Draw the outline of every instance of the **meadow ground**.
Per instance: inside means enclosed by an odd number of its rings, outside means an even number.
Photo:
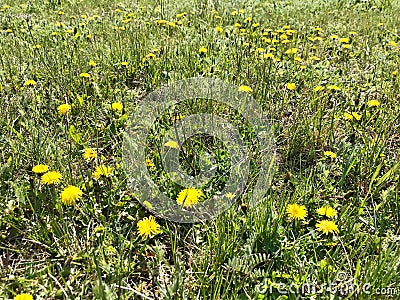
[[[319,1],[235,1],[73,0],[11,1],[0,4],[0,233],[0,299],[199,299],[398,299],[400,294],[400,208],[399,204],[400,138],[399,108],[400,98],[400,7],[398,1]],[[191,77],[217,78],[241,87],[239,92],[251,94],[266,114],[275,138],[276,159],[274,176],[258,207],[252,209],[248,203],[261,167],[251,127],[232,107],[205,99],[190,99],[162,113],[147,138],[146,154],[149,173],[163,192],[173,199],[182,200],[182,186],[173,184],[163,169],[159,150],[165,133],[191,114],[205,112],[221,116],[239,128],[252,159],[245,189],[231,208],[213,220],[192,224],[182,224],[165,220],[142,205],[137,193],[129,187],[122,157],[123,134],[131,117],[146,95],[165,84]],[[219,171],[229,169],[228,147],[207,136],[194,136],[193,141],[166,145],[181,149],[184,170],[193,175],[199,174],[198,157],[210,152]],[[229,175],[223,172],[209,183],[190,192],[190,204],[199,206],[198,200],[205,202],[222,189]]]

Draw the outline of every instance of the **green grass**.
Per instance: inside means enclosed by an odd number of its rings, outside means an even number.
[[[400,169],[400,83],[395,71],[400,71],[400,5],[394,1],[248,1],[156,1],[60,1],[49,0],[24,3],[10,0],[0,13],[0,271],[0,299],[11,299],[21,293],[30,293],[37,299],[353,299],[397,298],[400,293],[400,209],[399,205]],[[218,78],[234,84],[251,86],[253,96],[268,116],[276,141],[276,162],[273,180],[259,207],[250,209],[248,201],[260,166],[255,153],[252,159],[246,191],[232,208],[213,220],[196,224],[180,224],[157,218],[161,233],[144,240],[138,235],[137,222],[150,215],[128,187],[122,159],[123,134],[131,116],[147,94],[172,81],[199,76]],[[181,188],[167,180],[157,156],[157,147],[164,136],[158,132],[174,126],[172,109],[163,114],[149,140],[148,152],[156,164],[150,172],[162,190],[175,198]],[[188,101],[176,107],[184,116],[201,111],[221,114],[238,128],[244,119],[227,106],[205,101]],[[211,147],[216,152],[220,166],[226,168],[226,149],[218,141],[200,138],[182,146],[195,158]],[[340,233],[325,235],[316,230],[316,223],[323,219],[315,210],[324,205],[334,207],[338,213],[335,220]],[[279,283],[300,287],[305,284],[335,286],[341,282],[344,288],[336,292],[321,291],[315,295],[297,293],[281,294]],[[63,175],[62,183],[44,186],[31,168],[41,162]],[[59,193],[69,184],[80,187],[84,194],[73,207],[62,204]],[[302,221],[289,219],[285,208],[292,203],[306,205],[309,215]],[[99,164],[111,166],[114,172],[110,177],[94,180],[92,174]],[[99,156],[88,163],[82,156],[84,148],[95,147]],[[371,294],[345,290],[344,282],[362,287],[368,285]],[[73,106],[67,116],[60,115],[56,108],[65,102]],[[377,288],[397,289],[397,296],[377,294]],[[302,61],[296,62],[284,51],[294,47]],[[283,25],[296,30],[283,44]],[[350,121],[344,118],[344,112],[357,112],[362,119]],[[351,49],[343,49],[339,40],[332,37],[350,38]],[[115,101],[124,104],[123,112],[114,112],[110,107]],[[257,48],[273,53],[275,58],[260,58]],[[241,131],[251,143],[251,130],[246,123]],[[380,107],[368,107],[369,100],[380,100]],[[337,159],[326,157],[323,151],[334,151]],[[158,24],[157,20],[172,21],[176,26]],[[296,83],[296,90],[286,89],[286,83]],[[26,80],[35,80],[35,86],[25,86]],[[80,78],[80,73],[90,73],[90,79]],[[328,85],[337,85],[341,90],[328,90]],[[195,173],[196,165],[183,167]],[[198,53],[201,47],[207,48],[207,54]],[[313,91],[319,84],[326,89]],[[222,33],[215,30],[218,25],[224,29]],[[239,22],[244,32],[234,26]],[[145,59],[150,52],[156,57]],[[208,189],[208,196],[216,191]]]

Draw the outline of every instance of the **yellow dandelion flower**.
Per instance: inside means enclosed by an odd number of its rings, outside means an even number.
[[[48,165],[40,164],[39,165],[35,165],[32,169],[33,172],[37,174],[42,174],[48,171],[49,170],[49,166]]]
[[[92,148],[87,148],[84,150],[83,157],[84,159],[89,160],[93,159],[97,157],[97,151]]]
[[[338,39],[339,38],[338,35],[332,35],[331,34],[330,39]]]
[[[326,151],[325,150],[324,155],[333,159],[336,159],[337,158],[337,154],[331,151]]]
[[[172,141],[172,140],[167,142],[163,145],[170,148],[179,149],[179,145],[176,141]]]
[[[120,64],[123,66],[128,66],[129,64],[130,63],[126,61],[122,61]]]
[[[270,34],[273,30],[269,28],[268,28],[264,30],[263,35],[270,35]]]
[[[99,165],[101,166],[97,166],[95,170],[92,174],[93,178],[97,180],[101,178],[102,176],[106,177],[110,177],[112,175],[113,169],[113,168],[105,166],[106,165]]]
[[[71,109],[71,105],[67,104],[63,104],[59,105],[57,109],[59,113],[59,114],[64,115],[68,114]]]
[[[88,62],[88,65],[92,67],[93,67],[97,64],[92,60]]]
[[[128,18],[121,21],[123,23],[129,23],[133,20],[130,18]]]
[[[118,102],[113,102],[115,103],[112,103],[111,107],[113,111],[122,111],[123,109],[123,104]]]
[[[147,157],[146,162],[146,166],[149,167],[154,167],[155,166],[153,162],[149,159]]]
[[[396,42],[392,40],[392,42],[391,40],[388,44],[393,47],[396,47],[397,45],[397,43]]]
[[[40,49],[41,47],[41,45],[35,45],[31,48],[36,49]]]
[[[159,25],[166,25],[167,23],[167,21],[165,20],[156,20],[155,22]]]
[[[56,171],[51,171],[42,175],[41,180],[42,184],[46,184],[48,185],[56,183],[58,183],[61,181],[62,177],[61,173],[60,173]]]
[[[398,71],[396,70],[392,72],[392,76],[394,76],[394,77],[398,75]]]
[[[22,293],[20,294],[15,296],[14,299],[15,300],[33,300],[33,296],[30,294],[26,293]]]
[[[351,113],[354,118],[358,121],[361,119],[361,114],[360,116],[357,112],[353,112]]]
[[[280,34],[280,39],[283,40],[287,40],[288,38],[288,37],[284,32],[281,36]]]
[[[291,90],[295,90],[296,88],[296,84],[294,83],[288,83],[285,85],[287,89]]]
[[[342,47],[344,49],[351,49],[352,47],[352,45],[350,44],[343,44]]]
[[[354,36],[357,35],[357,32],[353,31],[350,31],[349,34],[350,35]]]
[[[289,218],[294,219],[304,220],[307,215],[307,210],[305,206],[303,205],[299,205],[295,203],[293,204],[289,204],[286,209],[287,215],[288,213]]]
[[[314,87],[313,91],[316,92],[318,92],[324,90],[324,87],[319,85],[315,87]]]
[[[274,55],[271,53],[267,53],[262,56],[265,58],[274,59]]]
[[[146,54],[143,60],[146,61],[144,60],[148,60],[156,57],[157,56],[153,53],[149,53],[147,54]]]
[[[32,86],[36,85],[36,81],[34,80],[27,80],[25,83],[26,86]]]
[[[217,32],[222,33],[224,31],[222,27],[218,26],[217,27],[216,26],[214,30]]]
[[[344,118],[350,121],[353,121],[354,118],[353,118],[352,114],[345,112],[343,115]]]
[[[380,102],[377,100],[371,100],[367,103],[368,107],[378,107],[380,106]]]
[[[350,41],[349,38],[340,38],[339,42],[342,43],[349,44]]]
[[[224,195],[230,200],[234,199],[235,198],[235,194],[234,194],[230,192],[229,192]]]
[[[178,115],[174,115],[175,120],[180,120],[184,118],[184,117],[180,112]]]
[[[74,205],[76,202],[83,194],[82,190],[78,187],[71,185],[70,185],[64,189],[61,193],[60,197],[62,202],[67,205]]]
[[[317,230],[322,232],[324,234],[334,233],[338,233],[339,231],[337,226],[334,221],[327,220],[324,220],[320,221],[316,224]]]
[[[154,234],[155,235],[161,232],[160,227],[160,226],[156,221],[153,216],[149,216],[151,217],[146,217],[141,220],[138,221],[137,226],[138,231],[140,236],[144,239],[149,237]]]
[[[195,204],[199,203],[200,198],[204,196],[203,192],[201,190],[193,188],[189,188],[181,191],[178,195],[176,200],[179,205],[183,205],[185,207],[190,207]]]
[[[285,54],[291,55],[292,54],[296,54],[298,50],[297,48],[291,48],[287,50],[286,50]]]
[[[251,93],[253,91],[251,87],[244,85],[242,85],[238,87],[238,91],[243,92]]]
[[[333,90],[337,91],[342,90],[336,85],[328,85],[327,88],[329,90]]]
[[[187,13],[185,12],[181,13],[176,14],[176,18],[181,18],[187,15]],[[214,11],[216,15],[217,12],[218,11]]]
[[[329,218],[333,218],[337,215],[337,211],[333,208],[329,206],[323,206],[316,210],[319,215],[325,216]]]
[[[301,62],[302,61],[301,57],[297,56],[296,56],[293,58],[295,62]]]
[[[90,78],[91,77],[89,73],[80,73],[79,77],[84,78]]]
[[[199,53],[203,54],[207,53],[207,48],[203,47],[200,47],[198,51],[199,51]]]

